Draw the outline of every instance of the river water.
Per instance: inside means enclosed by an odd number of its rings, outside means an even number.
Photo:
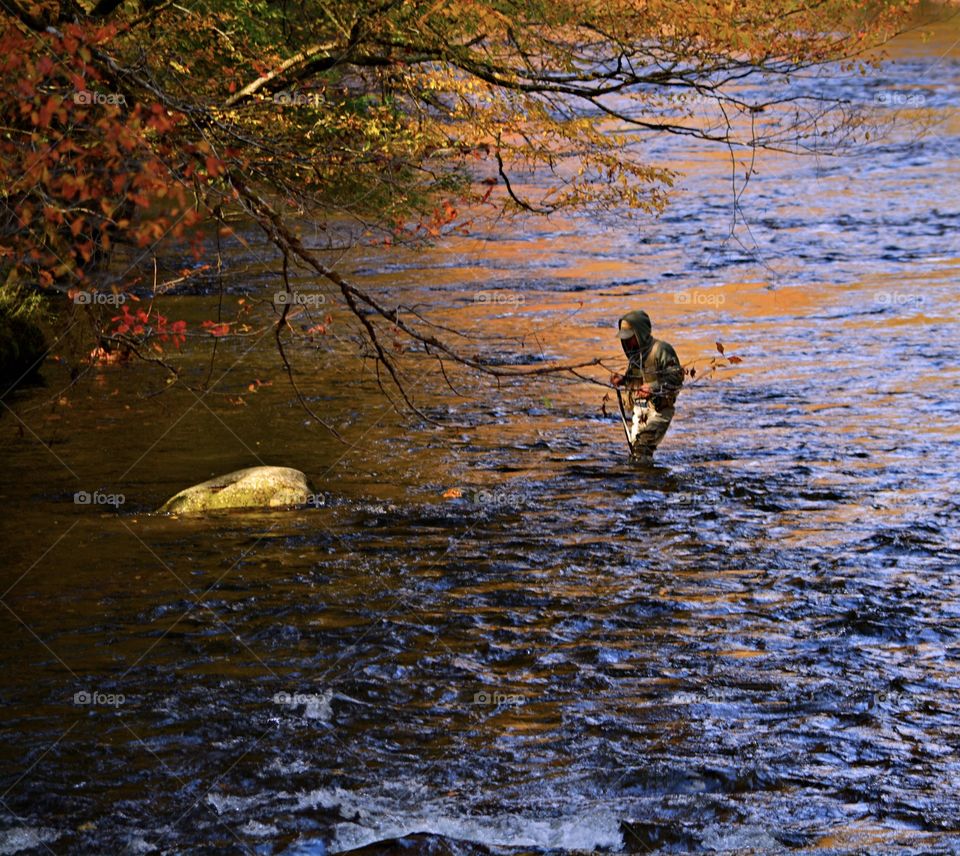
[[[761,157],[732,237],[727,154],[676,139],[651,143],[651,154],[685,172],[663,217],[618,225],[585,219],[501,227],[421,252],[374,252],[342,262],[350,276],[399,300],[433,306],[438,320],[477,337],[503,332],[523,339],[526,361],[617,358],[616,318],[643,307],[683,359],[706,366],[718,340],[744,361],[686,389],[654,467],[631,467],[614,413],[601,411],[602,388],[560,380],[525,386],[469,380],[455,397],[427,358],[408,360],[414,398],[442,427],[398,417],[358,365],[338,308],[329,334],[292,351],[300,384],[315,411],[341,428],[342,445],[296,404],[268,337],[257,332],[221,343],[210,394],[163,389],[163,374],[147,366],[91,368],[73,381],[53,362],[45,386],[17,393],[2,417],[3,646],[0,853],[334,853],[637,852],[954,853],[960,851],[960,531],[957,513],[960,169],[960,29],[946,25],[928,42],[904,37],[883,71],[830,84],[924,123],[840,159]],[[172,518],[151,513],[171,493],[215,474],[261,463],[301,467],[318,491],[313,508]],[[235,246],[228,256],[228,304],[274,290],[276,264]],[[211,297],[179,295],[163,304],[170,318],[210,318]],[[207,374],[200,344],[180,361],[192,381]],[[469,344],[489,360],[508,356],[480,337]],[[76,504],[78,490],[117,504]]]

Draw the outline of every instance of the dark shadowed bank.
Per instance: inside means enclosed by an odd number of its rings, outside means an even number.
[[[19,384],[36,381],[48,349],[46,340],[40,326],[32,320],[12,313],[8,308],[0,306],[0,383],[3,387],[4,395]]]

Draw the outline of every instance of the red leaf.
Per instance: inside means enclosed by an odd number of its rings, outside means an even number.
[[[724,346],[720,343],[722,342],[716,341],[718,342],[715,342],[718,352],[722,355],[724,354]]]
[[[733,364],[741,363],[742,362],[742,358],[737,356],[732,356],[728,358],[728,361]]]

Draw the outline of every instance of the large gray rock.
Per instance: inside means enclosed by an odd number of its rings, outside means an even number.
[[[309,502],[310,488],[303,472],[287,467],[260,466],[236,471],[190,487],[176,494],[160,508],[160,512],[194,512],[221,509],[250,508],[274,508],[301,505]]]

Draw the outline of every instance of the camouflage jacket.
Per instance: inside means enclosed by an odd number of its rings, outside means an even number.
[[[625,373],[623,386],[628,389],[643,384],[648,385],[652,390],[651,402],[657,410],[673,407],[683,382],[684,373],[675,350],[669,343],[653,338],[651,334],[652,326],[646,311],[639,310],[629,313],[620,319],[620,325],[628,325],[636,335],[641,349],[630,355],[624,343],[624,350],[630,362]]]

